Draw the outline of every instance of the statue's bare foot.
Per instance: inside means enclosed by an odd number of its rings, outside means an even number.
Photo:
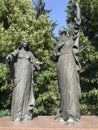
[[[77,122],[71,117],[67,120],[66,124],[71,126],[75,124]]]
[[[20,122],[21,120],[19,117],[15,119],[14,122]]]
[[[29,115],[25,115],[24,119],[22,120],[25,121],[31,120],[31,117]]]
[[[61,117],[56,119],[58,122],[65,122],[63,118]]]
[[[76,117],[75,121],[78,122],[81,120],[77,118]]]

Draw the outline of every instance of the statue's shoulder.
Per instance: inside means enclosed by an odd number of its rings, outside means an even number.
[[[27,52],[31,57],[32,53],[31,51],[30,51]]]
[[[30,51],[28,51],[28,53],[30,57],[34,57],[34,54]]]

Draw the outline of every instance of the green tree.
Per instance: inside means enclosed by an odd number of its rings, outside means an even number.
[[[40,17],[40,15],[42,15],[43,13],[43,15],[47,14],[48,15],[49,14],[51,10],[46,10],[45,7],[45,2],[42,0],[36,0],[38,1],[33,1],[33,3],[35,7],[34,10],[35,8],[36,19]]]
[[[50,14],[51,10],[46,10],[45,7],[45,2],[42,0],[36,0],[38,1],[33,1],[34,8],[35,12],[35,18],[37,19],[42,15],[47,15],[47,18],[49,18],[49,12]],[[57,25],[57,23],[52,21],[51,19],[51,34],[54,35],[53,32],[53,31]]]
[[[34,9],[31,5],[31,1],[29,0],[4,0],[0,0],[0,49],[0,97],[1,95],[0,102],[0,109],[5,109],[10,108],[12,89],[12,87],[10,83],[10,79],[8,75],[7,74],[7,68],[5,64],[4,63],[5,58],[7,55],[9,53],[19,46],[20,42],[22,38],[28,38],[31,44],[30,45],[30,49],[38,59],[40,61],[44,61],[44,63],[40,71],[34,73],[34,90],[36,101],[36,106],[34,110],[35,115],[36,114],[52,114],[54,111],[55,106],[57,106],[58,101],[57,103],[56,83],[56,74],[55,65],[50,59],[50,54],[53,47],[53,43],[55,40],[53,36],[51,34],[51,27],[52,25],[51,20],[49,20],[46,14],[42,14],[37,20],[35,17]]]
[[[82,94],[81,105],[81,112],[84,114],[90,113],[93,114],[98,114],[98,103],[97,105],[98,99],[98,46],[97,48],[98,44],[97,42],[98,38],[98,16],[98,8],[97,10],[98,5],[98,1],[96,0],[91,0],[87,1],[83,0],[69,0],[69,3],[66,11],[68,15],[67,16],[67,22],[71,28],[74,20],[75,12],[75,2],[78,2],[80,6],[81,12],[81,17],[82,21],[81,26],[80,45],[80,61],[82,66],[81,75],[80,73],[81,79]]]

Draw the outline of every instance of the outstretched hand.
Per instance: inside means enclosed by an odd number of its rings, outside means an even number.
[[[45,62],[41,62],[38,61],[35,63],[41,65]]]
[[[41,69],[41,65],[45,62],[41,62],[37,61],[36,63],[36,67],[39,71]]]
[[[78,22],[80,26],[81,21],[80,14],[80,8],[78,3],[76,2],[75,2],[77,10],[76,13],[76,18],[75,18]]]
[[[6,58],[5,61],[8,62],[12,62],[13,58],[12,55],[9,54]]]
[[[78,8],[79,6],[79,5],[76,1],[75,3]]]

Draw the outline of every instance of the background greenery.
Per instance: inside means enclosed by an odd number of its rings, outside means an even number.
[[[34,92],[36,100],[36,106],[34,109],[34,115],[51,115],[55,114],[57,107],[59,103],[57,90],[56,85],[57,87],[56,70],[56,64],[50,60],[50,55],[53,48],[53,43],[55,42],[55,38],[53,34],[53,30],[57,24],[49,19],[48,15],[50,11],[44,9],[45,3],[41,0],[39,0],[35,3],[31,5],[31,0],[0,0],[0,116],[6,115],[10,115],[12,88],[10,81],[10,78],[7,72],[7,68],[5,64],[5,56],[16,48],[17,48],[20,43],[21,39],[25,37],[29,39],[30,43],[30,49],[34,54],[36,58],[40,61],[45,61],[40,71],[34,72]],[[97,44],[98,38],[98,1],[96,0],[87,0],[89,1],[81,0],[70,0],[66,11],[68,15],[67,16],[67,20],[69,31],[72,27],[73,22],[75,14],[75,1],[78,1],[81,9],[81,13],[82,23],[81,27],[80,46],[80,52],[79,56],[82,67],[80,74],[82,92],[81,107],[81,114],[98,114],[98,42]]]

